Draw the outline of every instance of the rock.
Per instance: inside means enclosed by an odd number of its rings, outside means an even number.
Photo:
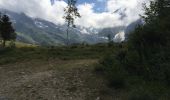
[[[100,100],[100,97],[97,97],[96,100]]]
[[[25,72],[20,72],[21,75],[25,75]]]
[[[28,85],[25,87],[30,88],[32,87],[32,85]]]
[[[0,97],[0,100],[11,100],[9,98],[5,97]]]
[[[90,65],[85,65],[85,67],[88,67]]]

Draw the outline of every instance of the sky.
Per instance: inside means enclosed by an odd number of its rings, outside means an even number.
[[[120,26],[126,26],[128,25],[139,18],[139,14],[143,14],[142,4],[147,2],[148,4],[149,0],[78,0],[77,5],[76,5],[78,9],[81,16],[82,17],[75,20],[75,24],[84,27],[88,28],[90,27],[99,29],[100,28],[104,28]],[[63,19],[64,13],[63,9],[67,6],[67,3],[63,0],[55,0],[52,2],[53,0],[0,0],[0,8],[6,9],[15,12],[20,13],[24,13],[29,16],[35,18],[39,18],[47,20],[52,22],[56,24],[61,24],[61,25],[65,24],[65,20]]]

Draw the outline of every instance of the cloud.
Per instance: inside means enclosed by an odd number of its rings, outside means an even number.
[[[82,4],[84,5],[79,5],[78,7],[80,15],[82,16],[81,18],[76,20],[76,24],[82,26],[87,27],[102,28],[117,26],[119,26],[121,22],[119,19],[120,15],[117,14],[115,15],[112,14],[107,12],[97,13],[95,13],[94,9],[93,11],[94,4]]]
[[[55,6],[51,6],[51,4],[49,0],[0,0],[0,8],[6,9],[14,12],[20,13],[24,13],[29,16],[32,17],[37,18],[41,18],[52,22],[58,24],[64,24],[64,19],[62,18],[64,13],[63,9],[68,5],[63,1],[56,1],[54,5]]]
[[[124,9],[123,13],[127,16],[122,20],[123,19],[121,19],[124,25],[127,25],[140,18],[139,15],[139,14],[143,14],[143,3],[144,3],[148,4],[150,0],[108,0],[107,4],[107,8],[108,12],[113,12],[117,10],[118,9]]]
[[[108,1],[100,0],[96,0],[99,2],[106,2],[106,11],[104,12],[96,12],[94,9],[95,3],[90,3],[92,4],[86,3],[82,4],[78,4],[79,11],[82,17],[81,18],[76,20],[76,24],[84,27],[103,28],[119,26],[125,25],[125,26],[139,18],[139,14],[142,13],[142,3],[147,1],[149,0],[106,0]],[[63,18],[64,13],[63,9],[67,6],[66,2],[63,1],[65,0],[56,0],[53,6],[51,6],[51,4],[50,0],[0,0],[0,7],[5,9],[19,13],[23,13],[22,12],[31,17],[37,18],[41,18],[52,22],[56,24],[64,24],[65,22]],[[126,16],[125,18],[121,19],[119,19],[123,16],[119,13],[121,12],[114,13],[112,13],[119,9],[127,9],[120,13],[124,13]]]

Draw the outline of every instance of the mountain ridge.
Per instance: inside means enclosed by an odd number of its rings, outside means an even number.
[[[17,41],[31,44],[42,45],[55,45],[53,46],[62,45],[66,45],[67,41],[66,36],[67,25],[57,25],[52,22],[47,21],[39,18],[32,18],[23,13],[17,13],[10,11],[2,9],[0,9],[1,12],[4,12],[10,17],[15,29],[16,29],[17,37]],[[126,27],[124,26],[120,26],[108,28],[99,29],[80,27],[82,26],[77,26],[77,28],[69,28],[69,42],[70,44],[79,43],[84,43],[93,44],[106,42],[108,41],[107,38],[110,34],[114,41],[115,35],[121,32],[125,32],[127,34],[124,36],[128,37],[128,34],[127,36],[129,30],[132,31],[140,21],[136,21]]]
[[[10,17],[17,34],[17,41],[33,44],[40,45],[65,45],[67,40],[66,39],[66,32],[67,26],[65,25],[57,25],[51,22],[38,18],[32,18],[23,13],[17,13],[5,10],[6,14]],[[91,30],[86,30],[86,34],[82,32],[83,28],[82,29],[78,28],[77,29],[71,28],[69,28],[69,40],[70,44],[76,43],[80,43],[85,42],[89,44],[93,44],[102,42],[106,42],[107,41],[103,38],[102,38],[95,33],[88,33]],[[3,11],[2,8],[0,11],[4,12]],[[94,32],[94,30],[92,31]]]

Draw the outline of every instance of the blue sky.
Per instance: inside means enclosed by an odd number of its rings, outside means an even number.
[[[78,0],[78,4],[89,3],[93,4],[92,3],[94,4],[94,8],[92,8],[96,11],[94,12],[100,12],[98,13],[105,11],[106,11],[106,4],[107,0]]]
[[[77,5],[86,4],[84,3],[90,4],[94,4],[94,8],[93,8],[95,12],[101,13],[102,12],[106,11],[106,6],[107,0],[77,0]],[[50,0],[52,5],[54,4],[56,0]],[[65,0],[64,0],[65,2],[67,1]]]

